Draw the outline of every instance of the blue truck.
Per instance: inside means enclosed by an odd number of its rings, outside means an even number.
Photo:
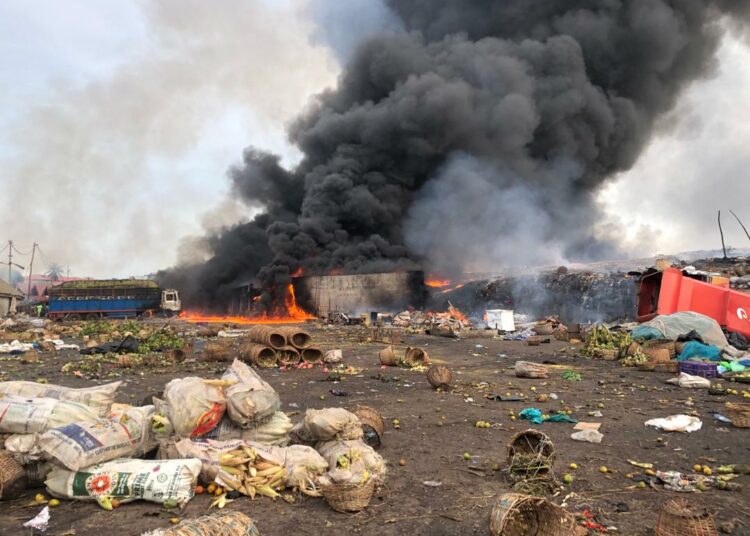
[[[129,279],[121,280],[113,279],[111,280],[90,280],[68,281],[52,287],[48,291],[48,307],[47,316],[53,320],[93,320],[103,318],[131,318],[155,315],[170,316],[180,313],[181,303],[178,291],[173,289],[161,289],[155,281],[144,279]]]

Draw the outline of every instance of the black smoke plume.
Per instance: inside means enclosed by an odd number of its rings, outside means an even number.
[[[235,193],[250,207],[264,207],[261,215],[209,239],[213,256],[207,263],[162,274],[166,280],[193,290],[188,299],[205,307],[219,306],[227,289],[256,278],[268,287],[284,282],[300,267],[307,273],[379,271],[422,266],[445,275],[494,266],[603,258],[617,253],[617,239],[600,228],[601,215],[594,197],[608,178],[631,167],[654,131],[656,118],[673,107],[685,85],[711,73],[726,20],[737,27],[750,18],[749,2],[738,0],[391,0],[388,5],[405,30],[384,32],[361,43],[344,70],[336,87],[319,95],[290,128],[289,138],[305,155],[293,170],[282,168],[277,157],[249,147],[245,152],[242,165],[229,170]]]

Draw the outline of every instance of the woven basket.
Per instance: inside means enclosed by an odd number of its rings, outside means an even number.
[[[561,324],[554,331],[554,336],[556,340],[567,342],[569,339],[569,334],[568,330],[565,326]]]
[[[540,346],[543,340],[543,337],[539,336],[529,336],[526,340],[526,345],[529,346]]]
[[[554,327],[552,323],[549,322],[537,323],[532,329],[538,335],[552,335],[554,332]]]
[[[536,379],[548,377],[548,370],[545,365],[526,361],[516,361],[514,368],[514,372],[517,377],[522,378],[531,378]]]
[[[690,507],[686,500],[669,500],[665,502],[661,509],[655,530],[655,536],[719,536],[715,524],[714,515],[706,510],[701,510]]]
[[[278,359],[279,364],[283,366],[293,366],[299,364],[301,360],[301,356],[299,351],[293,347],[287,346],[276,350],[276,355]]]
[[[434,389],[445,389],[449,388],[452,380],[452,374],[449,368],[441,365],[437,365],[430,367],[427,373],[427,380]]]
[[[494,536],[527,536],[532,534],[536,536],[569,536],[575,533],[576,522],[574,516],[559,506],[540,497],[536,497],[514,493],[507,493],[500,496],[490,512],[490,533]]]
[[[358,512],[367,507],[375,490],[375,483],[372,479],[363,485],[353,484],[335,484],[322,487],[322,495],[333,510],[344,513],[351,512]]]
[[[642,347],[639,343],[635,342],[631,342],[627,348],[625,352],[626,357],[627,356],[631,356],[635,354],[638,350],[642,351]]]
[[[229,512],[216,514],[195,519],[184,520],[175,526],[158,532],[159,536],[261,536],[257,528],[252,519],[245,514],[240,512]]]
[[[750,404],[740,404],[728,402],[725,405],[727,416],[732,421],[732,425],[739,428],[750,428]]]
[[[319,348],[313,347],[307,347],[300,351],[303,362],[317,364],[322,362],[324,354]]]
[[[398,362],[398,358],[396,354],[393,346],[389,346],[384,349],[380,351],[378,355],[381,364],[388,366],[395,366]]]
[[[606,348],[604,349],[600,349],[598,352],[599,357],[604,360],[612,361],[618,358],[620,353],[619,349],[614,349]]]
[[[358,405],[353,412],[354,414],[358,416],[363,425],[371,426],[377,434],[382,437],[385,429],[384,421],[379,412],[370,406]]]
[[[206,361],[226,361],[230,359],[232,351],[230,343],[223,341],[207,341],[204,346],[203,351],[204,355],[203,359]]]
[[[14,499],[22,492],[25,487],[26,479],[26,474],[22,466],[18,464],[11,454],[5,450],[0,450],[0,500]]]
[[[556,457],[554,445],[547,435],[537,430],[529,429],[517,433],[512,437],[506,448],[506,458],[511,478],[553,478],[552,467]]]
[[[655,365],[657,364],[669,362],[671,359],[669,350],[666,348],[648,348],[644,347],[642,351],[647,357],[649,362]]]
[[[642,346],[645,352],[646,349],[667,349],[670,355],[670,359],[674,359],[676,355],[676,345],[674,341],[666,339],[655,339],[651,340],[643,341]]]
[[[427,364],[429,361],[429,357],[427,352],[421,348],[417,347],[407,347],[404,355],[403,362],[407,367],[413,367]]]
[[[254,364],[258,367],[263,368],[275,368],[278,362],[276,351],[270,347],[258,343],[250,342],[244,342],[241,347],[239,356],[241,360]]]

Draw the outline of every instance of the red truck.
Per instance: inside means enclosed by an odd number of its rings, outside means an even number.
[[[678,312],[689,311],[697,312],[715,319],[721,326],[732,332],[737,332],[750,338],[750,294],[730,289],[728,278],[685,273],[678,269],[669,267],[663,270],[650,270],[641,275],[638,288],[637,322],[645,322],[659,315],[666,315]]]

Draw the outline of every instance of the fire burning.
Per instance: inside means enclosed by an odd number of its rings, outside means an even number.
[[[315,319],[316,317],[308,313],[297,304],[293,284],[287,286],[283,310],[277,310],[271,313],[264,312],[261,315],[249,317],[243,316],[220,316],[204,315],[198,312],[185,312],[179,317],[191,323],[231,323],[244,325],[259,324],[290,324],[302,322]]]
[[[425,285],[429,287],[436,288],[441,288],[450,286],[452,284],[451,280],[432,278],[431,277],[425,280]]]

